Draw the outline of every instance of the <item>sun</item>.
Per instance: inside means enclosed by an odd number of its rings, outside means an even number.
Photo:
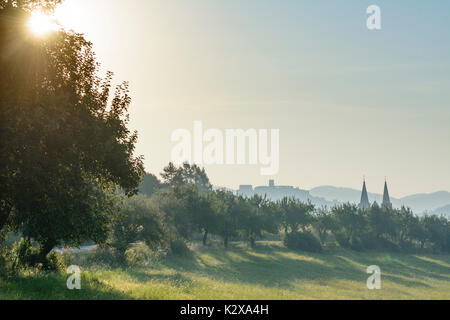
[[[38,36],[41,36],[50,32],[53,31],[57,30],[57,25],[55,21],[49,16],[41,12],[37,11],[36,12],[32,12],[31,16],[28,22],[28,26],[31,32]]]

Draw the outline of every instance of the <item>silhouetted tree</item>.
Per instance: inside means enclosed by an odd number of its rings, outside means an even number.
[[[396,224],[394,212],[390,207],[386,206],[381,206],[381,207],[375,204],[367,211],[368,217],[368,222],[372,231],[378,239],[384,236],[389,236],[394,238],[396,234]]]
[[[228,248],[229,240],[233,237],[237,236],[238,230],[240,226],[240,217],[242,213],[239,204],[235,195],[230,192],[221,190],[214,191],[218,200],[215,207],[217,215],[218,222],[217,226],[218,226],[216,233],[223,238],[224,246],[226,248]]]
[[[333,232],[337,238],[341,245],[348,246],[352,246],[353,242],[357,242],[359,237],[367,228],[367,221],[365,215],[364,216],[365,210],[358,210],[357,206],[353,204],[347,203],[342,205],[333,207],[332,210],[333,218],[335,219],[334,228]]]
[[[319,237],[319,239],[322,245],[324,244],[326,240],[328,235],[334,228],[334,220],[331,214],[328,210],[327,208],[321,208],[317,209],[314,215],[313,226],[317,233]]]
[[[428,235],[428,239],[433,245],[434,249],[441,251],[445,251],[447,244],[447,237],[449,230],[448,224],[448,220],[444,217],[432,216],[426,215],[423,219],[423,223],[427,231]]]
[[[32,37],[26,27],[31,7],[44,6],[46,10],[51,10],[57,1],[2,1],[0,3],[0,67],[2,80],[0,84],[0,229],[7,225],[16,230],[21,229],[25,235],[40,242],[43,256],[61,242],[76,246],[88,238],[101,242],[106,240],[107,232],[109,198],[117,186],[125,190],[127,195],[135,194],[143,172],[142,158],[133,156],[138,133],[127,130],[130,100],[127,83],[122,84],[111,94],[112,72],[104,80],[97,76],[99,66],[92,50],[92,44],[85,40],[82,35],[62,30],[53,32],[44,37]]]
[[[142,196],[122,199],[123,203],[119,214],[114,219],[112,225],[112,232],[109,244],[116,249],[123,261],[125,253],[130,244],[140,241],[144,242],[151,248],[157,248],[167,243],[167,232],[164,225],[162,214],[159,212],[158,207],[153,205],[149,199]]]
[[[212,189],[212,186],[204,168],[201,168],[194,164],[185,163],[181,166],[177,168],[173,163],[169,163],[169,165],[163,169],[163,173],[160,173],[164,183],[173,187],[185,184],[189,185],[193,185],[197,186],[198,190],[203,193]]]
[[[314,206],[310,202],[304,203],[294,198],[283,198],[278,204],[279,209],[281,213],[282,219],[282,225],[286,233],[299,231],[300,229],[304,230],[306,227],[312,223],[312,213],[314,210]]]

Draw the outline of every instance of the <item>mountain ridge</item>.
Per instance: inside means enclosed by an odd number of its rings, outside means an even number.
[[[400,207],[404,205],[411,208],[416,213],[434,212],[436,210],[445,210],[450,209],[450,192],[446,191],[435,191],[437,192],[413,194],[400,198],[391,197],[391,201],[394,207]],[[361,195],[361,190],[351,188],[326,185],[314,188],[309,191],[312,196],[321,197],[329,201],[335,200],[342,203],[344,202],[359,203]],[[370,203],[376,201],[381,204],[382,198],[382,194],[374,193],[368,193]],[[450,215],[450,211],[446,214]]]

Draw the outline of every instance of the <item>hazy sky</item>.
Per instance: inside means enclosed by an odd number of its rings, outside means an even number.
[[[381,192],[386,175],[393,196],[450,189],[450,1],[370,1],[354,0],[350,1],[178,0],[66,0],[59,14],[65,24],[86,35],[92,42],[103,67],[115,72],[117,81],[126,80],[130,82],[133,101],[131,112],[131,126],[140,132],[137,154],[144,154],[147,172],[159,173],[170,160],[172,131],[180,128],[193,129],[193,121],[202,120],[205,128],[230,129],[235,128],[280,129],[280,172],[274,177],[260,176],[259,166],[206,166],[213,184],[233,188],[241,184],[265,185],[270,177],[278,184],[292,185],[307,189],[321,185],[331,185],[360,188],[365,174],[370,192]],[[366,27],[366,8],[374,3],[381,7],[382,31],[369,31]]]

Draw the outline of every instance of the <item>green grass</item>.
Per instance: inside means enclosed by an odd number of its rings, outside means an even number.
[[[29,272],[7,282],[0,280],[0,299],[168,299],[172,300],[181,299],[315,299],[450,299],[450,255],[414,255],[387,253],[360,253],[338,249],[331,250],[322,254],[310,254],[294,252],[284,248],[278,242],[259,242],[257,248],[252,250],[243,244],[235,244],[228,250],[212,247],[195,249],[191,257],[168,257],[163,262],[155,264],[150,267],[118,268],[83,267],[82,290],[72,292],[66,288],[67,275],[56,273],[34,275]],[[365,269],[370,265],[379,265],[382,273],[382,290],[367,290],[366,283],[368,276]]]

